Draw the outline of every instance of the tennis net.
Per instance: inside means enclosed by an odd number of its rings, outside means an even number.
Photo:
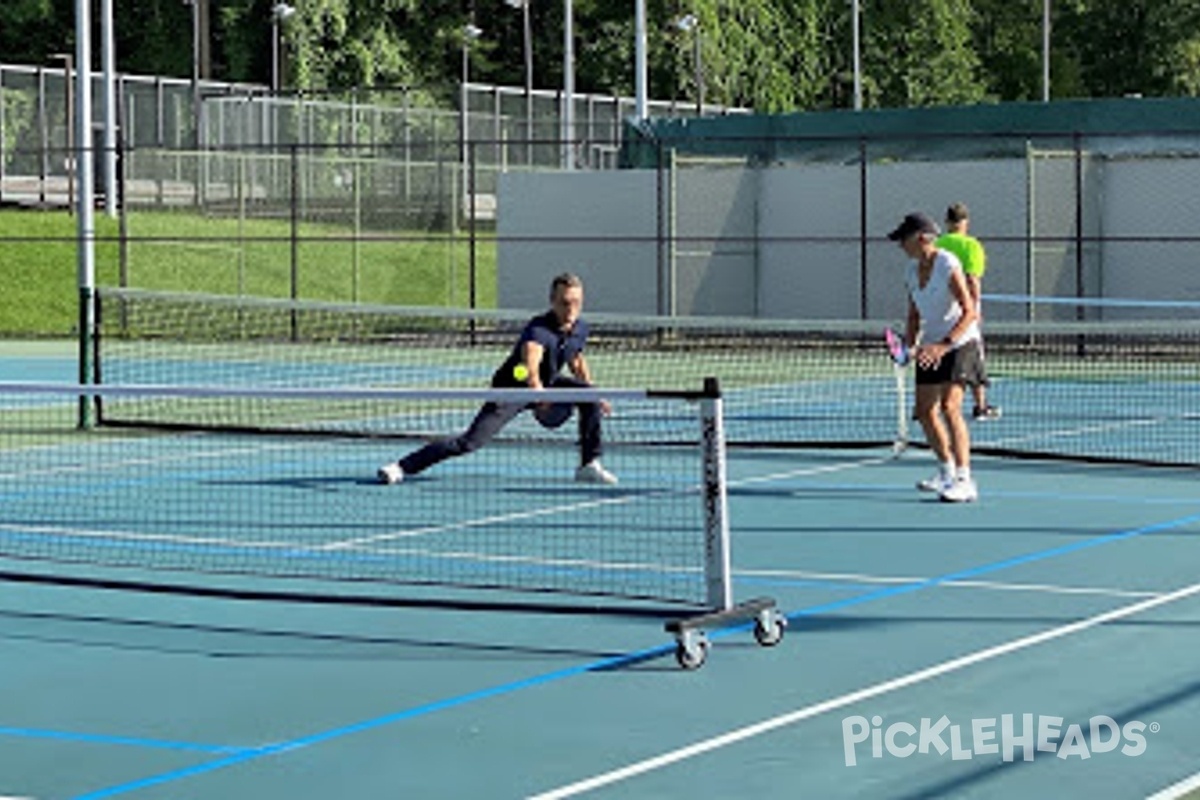
[[[193,584],[196,575],[288,578],[302,582],[301,594],[326,593],[330,585],[403,585],[411,598],[478,596],[476,589],[539,595],[550,606],[625,600],[656,606],[723,610],[731,605],[721,400],[714,380],[694,391],[507,390],[157,386],[0,383],[0,563],[17,572],[47,565],[58,575],[117,575],[156,582],[166,573]],[[484,402],[526,403],[552,393],[557,403],[611,402],[614,413],[606,419],[604,463],[620,478],[616,486],[584,485],[574,479],[579,460],[574,423],[546,431],[524,413],[512,425],[530,432],[449,461],[398,486],[378,485],[375,470],[420,443],[385,438],[338,436],[338,428],[385,431],[409,427],[409,416],[419,417],[429,436],[459,434]],[[136,414],[141,404],[171,404],[199,418],[218,413],[221,431],[180,432],[134,428],[78,428],[75,424],[79,399]],[[306,436],[261,433],[267,421],[285,423]]]
[[[106,289],[100,293],[100,334],[97,340],[96,382],[286,386],[486,387],[494,370],[506,358],[531,312],[519,311],[384,307]],[[725,406],[726,437],[730,445],[827,445],[892,446],[907,435],[905,395],[881,347],[881,328],[854,322],[797,323],[773,320],[646,317],[589,313],[588,362],[599,385],[670,390],[698,386],[708,375],[720,378]],[[221,425],[217,414],[201,415],[171,400],[158,405],[143,403],[133,407],[105,407],[103,421],[109,424]],[[397,424],[386,432],[395,435],[426,433],[415,415],[408,430]],[[345,434],[363,433],[355,419],[338,427]],[[660,426],[656,434],[678,438]]]
[[[529,312],[384,307],[103,289],[96,357],[97,381],[126,383],[300,386],[482,387],[509,351]],[[1003,408],[1003,418],[973,426],[973,443],[978,451],[1006,455],[1157,464],[1200,465],[1200,422],[1195,401],[1200,384],[1200,321],[1182,304],[1036,298],[985,297],[986,352],[992,383],[988,401]],[[911,375],[893,370],[882,343],[883,322],[656,317],[589,314],[593,329],[587,352],[597,379],[606,386],[673,388],[695,386],[708,374],[721,378],[727,439],[730,446],[820,447],[903,446],[910,438]],[[204,408],[168,400],[104,407],[104,423],[219,428],[228,425],[216,402]],[[331,413],[321,429],[380,435],[378,426],[363,428],[357,416]],[[411,430],[396,424],[385,433],[423,435],[428,429],[414,413]],[[674,440],[691,428],[658,426],[656,434]],[[274,416],[257,422],[265,428],[297,428]]]

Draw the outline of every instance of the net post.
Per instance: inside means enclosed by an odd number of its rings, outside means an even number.
[[[91,22],[90,3],[77,1],[75,19],[76,46],[75,63],[75,78],[76,82],[74,118],[75,128],[74,156],[76,174],[79,178],[79,189],[76,199],[77,217],[76,221],[77,283],[79,302],[79,384],[85,385],[91,382],[91,338],[94,333],[95,271],[94,172],[95,168],[92,123]],[[78,400],[77,426],[83,430],[92,426],[89,396],[81,394]]]
[[[700,402],[705,541],[705,567],[706,605],[713,610],[725,611],[733,607],[732,594],[729,519],[727,501],[726,454],[722,399],[717,378],[705,378]]]
[[[96,298],[94,289],[89,286],[79,286],[79,314],[78,369],[78,381],[81,387],[93,383],[94,367],[94,338]],[[77,427],[81,430],[88,430],[95,426],[91,405],[91,398],[85,394],[81,394],[78,399]]]

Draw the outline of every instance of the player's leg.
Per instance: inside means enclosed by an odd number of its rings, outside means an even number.
[[[950,502],[971,502],[978,498],[977,488],[971,472],[970,445],[970,434],[963,412],[963,404],[967,385],[974,386],[982,383],[983,373],[978,342],[969,342],[954,352],[950,379],[945,385],[941,402],[942,413],[946,421],[951,452],[956,464],[954,482],[939,494],[942,500]]]
[[[378,472],[380,481],[386,483],[396,483],[408,476],[417,474],[449,458],[465,455],[484,446],[510,421],[525,408],[525,404],[488,402],[484,404],[467,429],[460,435],[432,442],[402,458],[399,462],[382,466]]]
[[[960,475],[965,470],[969,475],[970,463],[970,447],[969,432],[962,411],[964,388],[962,384],[951,382],[944,385],[940,404],[942,415],[945,421],[948,437],[949,452]]]
[[[604,467],[599,460],[603,452],[602,435],[602,413],[598,403],[577,403],[580,456],[580,466],[576,472],[576,479],[581,482],[609,484],[616,484],[619,479]],[[560,376],[553,382],[552,387],[577,388],[586,388],[587,384],[573,377],[567,376]]]
[[[987,373],[985,349],[982,338],[978,342],[979,376],[978,381],[971,385],[974,405],[973,406],[972,417],[976,420],[982,421],[998,419],[1001,415],[1001,411],[998,407],[989,405],[986,395],[986,391],[989,381]]]
[[[917,488],[923,491],[939,492],[952,480],[955,466],[950,450],[948,435],[940,413],[941,390],[942,384],[924,381],[919,369],[917,382],[914,414],[923,429],[926,440],[939,464],[938,473],[917,483]]]

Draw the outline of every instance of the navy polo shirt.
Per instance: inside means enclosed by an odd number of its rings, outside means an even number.
[[[539,366],[539,375],[543,385],[549,386],[565,367],[578,355],[583,352],[589,330],[588,323],[579,317],[570,331],[561,331],[558,319],[552,310],[533,318],[527,323],[509,356],[493,376],[492,383],[493,387],[525,387],[525,383],[514,379],[513,368],[520,363],[524,363],[523,352],[524,343],[532,341],[540,344],[543,349],[542,361]]]

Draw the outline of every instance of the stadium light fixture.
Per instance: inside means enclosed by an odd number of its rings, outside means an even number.
[[[469,79],[469,55],[471,44],[481,36],[483,32],[481,28],[472,23],[467,23],[462,29],[462,83],[464,93]]]

